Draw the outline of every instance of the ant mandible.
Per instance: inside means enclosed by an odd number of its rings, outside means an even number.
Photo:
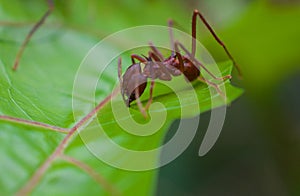
[[[123,76],[121,76],[122,72],[121,57],[118,61],[118,75],[120,83],[121,93],[124,101],[127,107],[130,107],[131,102],[136,100],[140,111],[145,118],[148,116],[146,112],[151,104],[153,99],[153,91],[155,83],[155,79],[159,79],[165,81],[170,81],[173,76],[178,76],[183,74],[189,82],[191,82],[197,79],[200,81],[205,83],[214,87],[220,95],[224,96],[218,85],[202,77],[200,71],[201,67],[204,70],[214,79],[223,81],[227,79],[231,79],[231,75],[227,75],[223,77],[219,78],[215,76],[202,64],[195,58],[196,46],[196,27],[197,17],[199,17],[218,43],[223,47],[227,55],[231,59],[239,74],[241,77],[241,71],[232,56],[227,49],[225,45],[219,38],[203,16],[198,10],[194,10],[192,18],[192,51],[190,52],[179,42],[174,42],[173,38],[172,27],[173,22],[170,20],[168,25],[169,29],[172,50],[172,54],[168,58],[164,58],[161,52],[151,43],[149,44],[151,49],[148,53],[148,57],[134,54],[131,55],[132,65],[129,66]],[[139,97],[143,94],[146,87],[148,78],[151,78],[150,96],[145,107],[142,104]],[[179,49],[180,47],[187,55],[181,55]],[[142,71],[141,65],[145,65]],[[137,63],[134,61],[136,60],[140,61]]]

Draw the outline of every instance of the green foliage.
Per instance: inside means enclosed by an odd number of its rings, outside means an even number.
[[[75,75],[81,61],[90,48],[99,41],[96,37],[78,30],[71,30],[66,27],[59,27],[46,24],[41,28],[28,45],[20,63],[20,69],[15,73],[11,69],[14,59],[21,42],[30,28],[30,25],[0,26],[1,49],[0,56],[0,115],[5,115],[23,119],[41,122],[60,127],[70,128],[75,124],[72,109],[72,92]],[[31,177],[52,153],[66,135],[50,130],[29,125],[24,125],[6,121],[2,119],[0,123],[0,152],[1,160],[0,195],[7,195],[14,194],[27,183]],[[76,135],[66,149],[65,153],[88,165],[119,191],[124,195],[134,193],[138,195],[146,195],[153,192],[155,183],[156,171],[134,172],[126,171],[109,166],[100,161],[89,152],[78,135]],[[104,193],[109,194],[91,176],[81,169],[59,158],[54,161],[33,190],[33,195],[82,195],[86,193],[93,195]],[[189,107],[189,89],[184,89],[180,92],[186,100],[186,105],[180,106],[175,93],[166,93],[159,89],[155,92],[161,95],[156,97],[155,101],[163,103],[170,114],[161,130],[157,134],[144,138],[125,134],[115,121],[109,104],[99,111],[98,120],[112,139],[120,144],[133,149],[142,149],[155,148],[161,144],[171,122],[180,116],[180,107]],[[0,14],[2,19],[13,21],[35,21],[43,12],[47,8],[40,2],[32,7],[30,2],[18,1],[14,2],[1,2],[2,10]],[[195,88],[202,113],[212,109],[209,92],[207,85],[196,83]],[[96,89],[97,100],[101,100],[110,94],[116,79],[116,72],[111,72],[111,78],[107,77],[101,87]],[[229,103],[241,95],[242,91],[234,87],[227,81],[225,85]],[[220,69],[224,75],[231,73],[232,63],[220,63]],[[140,122],[144,120],[135,105],[130,110],[135,119]],[[60,3],[55,15],[51,16],[50,21],[55,21],[55,18],[63,18],[67,11],[59,9]],[[78,17],[77,20],[85,21],[85,13],[77,10],[73,17]],[[199,115],[199,111],[184,116],[188,117]],[[70,6],[70,11],[78,5],[79,1]],[[220,99],[214,107],[224,105]],[[121,157],[121,154],[114,154],[108,151],[113,157]],[[86,114],[91,111],[82,108],[82,112]],[[160,156],[150,159],[155,163]],[[99,137],[99,147],[104,147]],[[31,8],[32,12],[27,13],[27,8]],[[66,18],[66,22],[75,20]],[[105,29],[105,25],[101,25],[101,30]],[[91,77],[95,77],[94,73],[90,73]],[[217,100],[221,96],[214,96]],[[96,104],[89,100],[91,105]],[[94,13],[98,17],[102,16]]]
[[[233,23],[229,25],[224,31],[219,31],[225,43],[229,43],[229,47],[233,54],[236,58],[243,70],[245,76],[244,83],[254,96],[263,98],[266,98],[267,103],[270,100],[265,96],[275,88],[286,78],[295,73],[300,68],[299,64],[300,58],[299,54],[300,48],[299,41],[300,28],[298,24],[300,23],[300,8],[299,3],[283,3],[277,3],[270,1],[263,1],[257,0],[250,3],[239,17],[235,17]],[[219,51],[219,55],[223,55],[223,51],[217,49],[219,48],[210,38],[210,48],[215,51]],[[220,10],[216,10],[216,15],[220,14]]]

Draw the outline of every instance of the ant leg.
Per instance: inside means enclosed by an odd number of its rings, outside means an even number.
[[[174,50],[175,52],[174,45],[174,37],[172,27],[173,29],[173,20],[169,19],[171,20],[168,20],[168,26],[170,39],[170,43],[172,51],[172,56],[176,55],[175,54]]]
[[[135,90],[135,96],[137,103],[138,106],[140,111],[144,117],[144,118],[148,118],[146,117],[148,116],[146,112],[149,108],[153,100],[153,91],[155,83],[154,79],[152,77],[151,81],[150,92],[150,96],[147,103],[145,107],[143,107],[143,105],[140,100],[140,97],[139,92],[137,87]],[[151,71],[153,71],[152,69]]]
[[[164,61],[164,59],[165,59],[163,55],[157,48],[157,46],[156,48],[152,42],[149,42],[149,45],[154,54],[158,57],[160,62]]]
[[[132,54],[131,57],[132,63],[135,64],[136,63],[134,59],[138,59],[137,60],[144,63],[147,62],[147,59],[144,58],[138,55],[134,54]]]
[[[148,53],[149,57],[153,58],[156,62],[161,62],[161,60],[158,55],[154,52],[153,51],[149,51]]]
[[[202,82],[211,86],[214,87],[217,92],[225,99],[226,99],[226,97],[224,93],[223,93],[219,87],[219,85],[208,80],[207,80],[204,78],[200,76],[197,78],[197,79]]]
[[[172,52],[172,56],[174,56],[174,38],[172,29],[173,27],[173,20],[169,20],[168,23],[169,30],[170,40],[171,48]],[[154,46],[152,42],[149,42],[150,47],[154,54],[155,53],[160,59],[160,61],[166,60],[165,59],[162,53]]]
[[[27,35],[21,46],[18,51],[16,56],[13,68],[14,71],[16,71],[19,65],[19,62],[26,47],[30,40],[33,35],[41,25],[45,22],[46,18],[50,15],[54,8],[54,4],[53,0],[47,0],[48,8],[47,12],[43,15],[41,19],[35,24]]]
[[[140,111],[145,118],[147,118],[147,114],[146,112],[150,106],[153,100],[153,91],[155,83],[154,78],[153,80],[153,76],[151,80],[150,92],[150,96],[148,101],[145,107],[144,108],[140,100],[139,95],[138,88],[135,89],[135,97]],[[149,57],[152,57],[155,61],[158,60],[159,62],[159,59],[154,53],[150,52],[149,53]],[[132,56],[132,59],[136,57],[141,61],[140,57],[138,56]],[[150,69],[151,69],[151,74],[153,71],[152,66]]]
[[[175,44],[175,48],[179,46],[179,47],[183,49],[186,54],[190,57],[193,62],[194,62],[199,66],[201,67],[199,68],[203,68],[213,79],[223,81],[227,79],[231,79],[232,77],[231,75],[227,75],[219,78],[217,77],[213,74],[201,63],[193,56],[192,55],[180,42],[176,42]]]
[[[149,108],[153,100],[153,91],[155,84],[155,83],[154,79],[151,80],[150,91],[150,96],[148,101],[145,107],[146,112]]]
[[[146,120],[147,116],[146,109],[144,108],[141,102],[140,97],[138,90],[138,88],[136,88],[135,91],[135,96],[137,103],[138,106],[140,111]]]
[[[194,58],[195,54],[196,48],[196,31],[197,27],[196,26],[197,16],[199,16],[199,17],[206,27],[210,32],[213,36],[216,41],[222,46],[225,51],[227,55],[233,63],[238,72],[239,76],[242,77],[242,73],[240,68],[238,64],[236,62],[233,57],[230,53],[225,45],[217,35],[213,29],[209,24],[202,14],[197,10],[194,10],[192,18],[192,50],[191,54]]]

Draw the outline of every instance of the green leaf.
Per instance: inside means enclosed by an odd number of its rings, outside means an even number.
[[[181,109],[186,108],[192,112],[184,114],[184,118],[192,117],[216,107],[224,105],[223,99],[213,90],[213,97],[216,101],[212,107],[209,88],[205,85],[197,82],[193,84],[195,89],[182,89],[178,92],[182,97],[182,105],[179,104],[177,96],[171,92],[166,92],[163,86],[155,88],[155,101],[163,104],[168,113],[167,117],[159,131],[152,135],[145,137],[135,136],[124,131],[115,120],[112,108],[115,104],[125,107],[119,95],[98,112],[98,118],[92,121],[81,131],[80,135],[74,134],[68,140],[64,154],[75,159],[70,161],[59,154],[55,154],[55,159],[51,159],[53,152],[63,144],[63,139],[70,135],[55,131],[48,127],[38,126],[18,120],[23,119],[47,124],[72,130],[75,124],[72,107],[73,85],[77,71],[81,61],[90,48],[98,41],[97,37],[73,30],[46,25],[41,28],[31,41],[22,57],[19,70],[14,73],[11,69],[16,53],[30,26],[26,25],[17,27],[7,26],[0,27],[0,90],[0,152],[1,160],[0,195],[13,195],[29,184],[33,195],[82,195],[88,193],[92,195],[119,193],[126,195],[134,193],[138,195],[147,195],[154,192],[157,170],[144,171],[140,172],[127,171],[110,166],[96,158],[86,147],[89,143],[96,143],[95,147],[105,149],[110,158],[114,158],[121,162],[134,163],[130,158],[112,151],[107,147],[103,136],[92,138],[99,129],[94,123],[99,122],[111,140],[124,147],[136,150],[147,150],[155,148],[161,145],[171,123],[181,116]],[[97,101],[101,101],[111,93],[116,79],[116,69],[111,69],[109,74],[102,79],[101,86],[97,87],[95,92]],[[7,9],[0,14],[6,19],[33,19],[35,14],[27,16],[23,9]],[[242,94],[242,90],[231,85],[228,80],[225,84],[229,104]],[[137,122],[146,123],[144,119],[134,104],[130,111],[132,116]],[[228,62],[219,65],[223,75],[231,74],[232,65]],[[74,98],[90,105],[99,104],[91,100],[86,100],[76,94]],[[145,157],[148,161],[155,163],[159,161],[159,153],[152,157]],[[196,92],[197,102],[190,102],[190,92]],[[154,103],[150,110],[154,116],[160,113]],[[82,118],[90,112],[90,108],[81,108]],[[193,104],[200,104],[201,111],[193,110]],[[35,182],[31,178],[37,174],[42,177]],[[81,141],[84,134],[90,136],[90,140]],[[43,172],[39,170],[46,163],[50,163]],[[143,100],[147,100],[148,94],[144,93]],[[39,4],[41,9],[46,9],[45,5]],[[7,119],[7,115],[18,119]],[[90,72],[90,77],[95,77],[94,73]],[[2,6],[8,7],[7,1]],[[77,165],[75,160],[80,161]],[[20,7],[17,2],[15,6]],[[21,5],[27,7],[31,5]]]

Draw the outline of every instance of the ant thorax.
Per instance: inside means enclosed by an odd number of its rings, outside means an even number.
[[[145,63],[140,63],[143,64],[144,64],[143,74],[147,77],[153,79],[158,79],[166,81],[170,81],[172,78],[168,69],[165,67],[164,62],[149,61]]]

